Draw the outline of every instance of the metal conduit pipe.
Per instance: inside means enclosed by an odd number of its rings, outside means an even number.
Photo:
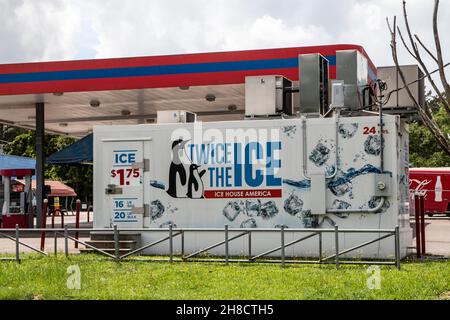
[[[381,199],[380,203],[374,208],[362,209],[328,209],[327,208],[326,213],[336,214],[337,213],[341,214],[342,213],[375,213],[382,209],[386,201],[385,197],[381,197],[380,199]]]
[[[379,94],[378,99],[379,99],[378,103],[379,113],[380,141],[381,150],[380,155],[380,167],[381,173],[384,173],[384,136],[383,131],[384,127],[383,114],[383,97],[384,99],[383,91],[387,90],[387,84],[381,80],[377,78],[376,83],[378,86]]]
[[[336,109],[334,116],[335,124],[335,168],[333,174],[325,178],[332,179],[337,175],[339,163],[339,127],[340,113],[340,109]]]
[[[302,120],[302,157],[303,155],[301,166],[301,171],[303,175],[304,178],[309,180],[311,179],[307,174],[306,170],[307,156],[307,147],[306,142],[307,144],[306,133],[306,119],[303,115]]]
[[[302,116],[302,140],[303,158],[301,166],[301,170],[304,178],[311,181],[311,177],[308,175],[306,166],[307,160],[307,136],[306,117]],[[339,131],[339,127],[340,109],[335,109],[334,117],[335,121],[335,140],[336,144],[335,159],[335,169],[331,175],[325,177],[326,179],[330,179],[334,178],[337,174],[338,170],[339,156],[339,145],[338,141]]]
[[[367,209],[329,209],[325,212],[330,213],[365,213],[363,212],[372,213],[376,213],[382,208],[386,201],[386,197],[381,197],[381,201],[375,208]],[[379,105],[379,115],[380,137],[380,145],[381,149],[380,156],[380,169],[381,173],[384,173],[384,142],[383,129],[384,125],[383,118],[382,101]],[[380,101],[383,97],[380,92]],[[381,88],[380,89],[381,92]]]
[[[386,197],[381,197],[380,202],[375,208],[363,209],[327,209],[326,213],[336,214],[349,213],[375,213],[382,209],[382,208],[386,202]],[[307,132],[306,121],[306,117],[302,117],[303,155],[303,160],[301,165],[301,169],[304,179],[311,180],[307,173],[306,167],[307,159],[307,138],[306,134]],[[335,129],[336,137],[335,135],[336,146],[335,169],[332,175],[326,177],[326,179],[330,179],[334,178],[337,174],[338,170],[339,156],[339,145],[338,141],[339,131],[339,127],[340,109],[335,109],[335,115],[334,113],[335,123]],[[381,148],[385,147],[384,146],[383,139],[383,116],[381,111],[379,115],[380,117],[380,124]],[[381,172],[384,172],[384,153],[382,149],[380,156],[381,160]]]
[[[382,102],[380,102],[379,110],[379,114],[380,138],[380,169],[381,173],[384,173],[384,138],[383,131],[384,127],[383,114],[383,107]]]

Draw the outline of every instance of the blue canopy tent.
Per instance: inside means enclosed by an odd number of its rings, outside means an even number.
[[[31,158],[17,156],[5,155],[1,154],[0,157],[0,170],[34,170],[36,166],[36,160]]]
[[[66,148],[58,152],[53,154],[46,159],[46,162],[50,164],[93,164],[93,135],[91,134],[78,141]]]

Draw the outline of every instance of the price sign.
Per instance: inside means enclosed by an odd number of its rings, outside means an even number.
[[[136,162],[138,157],[138,150],[117,150],[113,152],[113,167],[110,172],[111,183],[120,186],[139,186],[142,182],[143,177],[142,176],[143,174],[141,169],[135,167]]]
[[[137,178],[139,182],[140,181],[141,175],[141,169],[135,168],[136,169],[130,168],[126,168],[122,169],[112,169],[111,172],[111,176],[112,180],[117,178],[119,182],[118,185],[123,186],[127,186],[134,185],[133,180],[135,181]]]
[[[115,140],[108,139],[104,142],[103,154],[104,160],[100,166],[104,172],[103,178],[105,190],[103,205],[109,213],[111,223],[121,228],[140,228],[143,226],[144,214],[141,213],[144,211],[144,183],[146,168],[145,169],[144,150],[144,141],[125,140],[128,138],[123,137],[123,139]],[[110,194],[109,190],[114,190]]]
[[[113,199],[113,221],[116,223],[125,222],[129,223],[130,222],[136,222],[138,221],[137,217],[132,211],[136,204],[139,199],[135,198],[117,198]]]

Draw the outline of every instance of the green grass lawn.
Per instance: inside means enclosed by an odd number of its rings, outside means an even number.
[[[126,262],[116,263],[102,257],[90,255],[63,257],[40,257],[33,255],[25,255],[20,265],[13,262],[0,262],[0,299],[175,299],[257,299],[395,299],[437,299],[450,291],[450,262],[403,263],[401,272],[393,267],[381,267],[381,290],[371,290],[367,289],[367,266],[343,266],[338,271],[332,265],[318,266],[295,265],[284,268],[278,265],[256,264],[235,264],[189,263]],[[78,265],[81,271],[81,290],[71,290],[67,288],[67,268],[72,265]]]

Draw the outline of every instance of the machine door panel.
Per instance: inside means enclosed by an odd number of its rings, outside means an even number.
[[[102,159],[105,159],[104,168],[104,174],[105,202],[103,207],[109,212],[111,219],[111,226],[116,225],[120,228],[142,228],[143,224],[145,211],[143,197],[143,188],[145,164],[143,155],[144,141],[107,141],[103,149],[105,153]]]

